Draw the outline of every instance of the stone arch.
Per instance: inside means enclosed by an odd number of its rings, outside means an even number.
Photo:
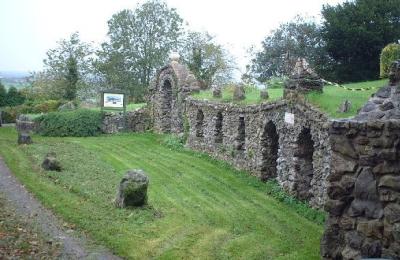
[[[311,188],[311,182],[313,178],[314,174],[313,165],[314,143],[312,137],[311,132],[309,128],[303,128],[298,137],[296,144],[296,148],[294,152],[294,159],[295,163],[294,168],[296,174],[294,180],[294,192],[297,198],[301,200],[308,200],[312,197]]]
[[[162,123],[161,124],[162,132],[168,133],[171,132],[172,110],[173,94],[172,87],[172,83],[170,79],[165,79],[162,83],[160,88],[161,96],[160,104],[161,106],[161,119]]]
[[[277,164],[279,144],[279,136],[277,132],[276,125],[270,120],[264,127],[261,137],[261,180],[267,180],[273,178],[277,176]]]
[[[236,140],[236,149],[239,150],[245,150],[245,134],[246,136],[245,127],[245,121],[244,116],[240,116],[238,122],[238,130]]]
[[[222,129],[223,123],[223,116],[221,111],[219,111],[216,116],[215,119],[215,123],[214,138],[214,142],[217,143],[222,143],[223,141],[223,133]]]
[[[204,124],[204,114],[202,110],[200,108],[197,113],[196,120],[196,126],[195,124],[196,130],[196,137],[204,137],[204,132],[203,128]]]

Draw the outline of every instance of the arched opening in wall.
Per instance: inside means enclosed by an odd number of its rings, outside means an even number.
[[[261,171],[261,180],[267,180],[273,178],[277,176],[277,164],[279,144],[279,136],[277,132],[275,124],[270,120],[264,127],[263,132],[261,136],[261,154],[262,158]]]
[[[312,197],[312,193],[310,191],[311,185],[311,181],[313,177],[313,163],[314,143],[309,128],[303,128],[301,132],[298,137],[297,144],[294,155],[296,163],[295,165],[296,177],[295,175],[294,191],[296,196],[301,200],[308,200]]]
[[[170,132],[171,130],[171,125],[172,95],[172,85],[170,81],[171,80],[165,80],[163,83],[161,90],[162,90],[161,111],[162,128],[163,132]]]
[[[215,143],[222,143],[223,141],[223,131],[222,133],[223,117],[222,112],[218,112],[215,119],[215,127],[214,138]]]
[[[196,132],[196,136],[199,137],[203,137],[204,135],[203,127],[204,121],[204,114],[202,110],[200,108],[197,113],[196,120],[196,127],[195,125]]]
[[[239,150],[245,150],[245,121],[243,116],[240,116],[239,118],[238,131],[236,139],[236,149]]]

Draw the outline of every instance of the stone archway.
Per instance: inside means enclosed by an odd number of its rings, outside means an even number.
[[[196,130],[196,137],[204,137],[204,132],[203,128],[204,124],[204,114],[202,110],[200,108],[197,113],[196,120],[196,126],[195,124]]]
[[[172,98],[172,85],[170,80],[166,79],[161,86],[161,101],[160,99],[161,110],[162,132],[167,133],[171,132],[171,124]]]
[[[314,142],[312,139],[311,133],[309,128],[303,128],[297,139],[295,152],[294,155],[295,164],[294,167],[296,173],[294,183],[294,192],[297,198],[301,200],[308,200],[312,197],[311,188],[311,182],[314,176],[313,169]]]
[[[215,120],[215,124],[214,141],[216,143],[222,143],[223,141],[223,133],[222,129],[223,123],[223,116],[221,111],[219,111],[216,116]]]
[[[277,132],[275,124],[270,120],[264,127],[263,132],[261,136],[261,176],[260,176],[263,181],[273,178],[277,177],[277,164],[279,144],[279,136]]]

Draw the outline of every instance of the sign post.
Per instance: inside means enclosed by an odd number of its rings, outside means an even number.
[[[126,128],[127,123],[126,116],[126,108],[128,95],[126,92],[119,90],[106,90],[101,92],[101,111],[104,111],[104,109],[111,110],[123,111],[123,115],[124,119],[123,121],[124,125],[123,126],[125,130]]]

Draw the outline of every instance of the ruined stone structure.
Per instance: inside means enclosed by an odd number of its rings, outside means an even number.
[[[186,103],[187,107],[187,116],[189,124],[189,134],[187,145],[193,149],[209,153],[215,157],[229,162],[239,169],[248,170],[262,180],[276,178],[281,185],[292,194],[304,200],[309,200],[311,205],[318,208],[322,207],[325,201],[326,187],[325,180],[329,173],[330,153],[328,130],[328,120],[323,114],[304,103],[292,104],[285,100],[255,105],[242,106],[238,105],[197,100],[188,98]],[[285,113],[290,113],[294,115],[294,125],[284,121]]]
[[[287,97],[293,94],[302,93],[307,93],[311,91],[315,91],[322,92],[323,88],[323,83],[320,77],[310,68],[308,64],[304,58],[299,58],[295,65],[294,69],[286,83],[285,81],[284,97]]]
[[[201,151],[228,162],[237,168],[247,170],[262,180],[276,179],[283,188],[301,200],[307,200],[314,208],[325,208],[329,215],[321,245],[321,254],[324,259],[356,259],[371,257],[385,257],[393,259],[400,259],[400,98],[400,61],[394,62],[390,75],[390,84],[377,92],[353,119],[334,121],[329,120],[326,115],[304,101],[303,94],[311,90],[322,91],[322,80],[306,66],[304,60],[300,60],[285,87],[283,100],[253,105],[240,105],[193,99],[188,94],[198,90],[199,84],[184,66],[174,60],[159,71],[150,92],[148,113],[150,117],[148,127],[152,124],[155,131],[163,133],[188,133],[187,146],[195,150]]]
[[[200,87],[200,83],[195,78],[193,74],[183,65],[178,62],[179,56],[177,57],[172,57],[171,63],[164,67],[158,72],[154,81],[150,86],[149,109],[153,124],[153,128],[156,132],[165,133],[178,133],[183,132],[183,116],[185,109],[184,99],[192,92],[199,91]]]
[[[399,151],[400,145],[400,120],[389,120],[385,121],[379,120],[364,122],[352,120],[333,122],[330,128],[330,132],[332,148],[332,171],[328,179],[328,193],[329,199],[326,204],[326,209],[329,214],[324,235],[321,244],[321,254],[324,259],[345,259],[376,258],[383,257],[389,259],[400,259],[400,155]]]
[[[326,225],[326,229],[321,244],[321,254],[324,259],[348,259],[375,258],[400,259],[400,116],[400,61],[396,61],[391,65],[390,80],[389,85],[380,89],[367,103],[353,120],[334,121],[330,128],[330,140],[332,148],[331,173],[328,178],[328,198],[325,208],[329,215]]]
[[[123,131],[142,132],[149,130],[151,126],[151,122],[149,112],[147,108],[143,108],[136,110],[127,112],[125,118],[123,112],[117,112],[119,113],[111,112],[105,112],[101,128],[104,133],[110,134],[119,132]]]

